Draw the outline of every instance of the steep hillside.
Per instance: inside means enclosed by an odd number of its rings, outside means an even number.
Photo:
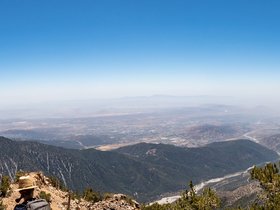
[[[141,201],[153,195],[159,194],[171,188],[175,184],[166,178],[159,176],[159,172],[152,170],[145,164],[118,153],[108,152],[103,152],[92,149],[86,150],[72,150],[46,145],[35,142],[18,142],[3,138],[0,138],[0,174],[4,174],[8,175],[12,178],[18,170],[29,171],[42,171],[47,175],[53,175],[59,178],[71,189],[81,191],[87,187],[91,187],[98,191],[107,192],[120,192],[131,195],[138,195]]]
[[[262,144],[266,146],[271,149],[280,153],[280,134],[276,134],[271,136],[266,137],[261,140]]]
[[[95,190],[103,192],[115,192],[122,193],[134,196],[139,201],[145,201],[152,200],[157,196],[166,192],[172,192],[184,189],[189,179],[197,182],[245,169],[254,164],[275,159],[279,156],[276,153],[252,142],[246,140],[211,144],[205,147],[188,149],[168,145],[140,144],[122,148],[112,152],[103,152],[92,149],[84,150],[74,150],[61,148],[42,144],[35,142],[19,142],[10,140],[2,137],[0,140],[0,174],[4,174],[8,175],[12,178],[18,170],[29,171],[42,171],[47,175],[53,175],[60,178],[70,189],[81,191],[87,187],[91,187]]]
[[[205,124],[203,125],[193,126],[189,128],[185,131],[184,137],[188,139],[199,141],[203,141],[201,143],[204,141],[209,142],[227,139],[240,136],[245,132],[247,131],[246,128],[239,127],[236,125],[217,125]]]
[[[151,165],[156,170],[163,172],[166,176],[173,177],[174,180],[177,180],[180,185],[186,184],[186,180],[192,180],[196,183],[202,180],[210,179],[214,177],[218,177],[238,171],[247,169],[249,167],[255,164],[263,162],[277,159],[278,155],[274,152],[260,145],[248,140],[235,140],[237,141],[216,142],[200,148],[179,148],[171,145],[157,144],[150,144],[144,143],[120,148],[115,151]]]

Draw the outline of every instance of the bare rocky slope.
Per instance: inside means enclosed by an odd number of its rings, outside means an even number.
[[[52,186],[51,182],[49,178],[45,176],[40,172],[32,172],[27,174],[32,177],[38,187],[35,190],[35,197],[39,197],[40,192],[44,191],[47,194],[51,195],[50,199],[50,203],[52,210],[66,210],[69,204],[70,209],[89,210],[102,210],[106,209],[117,210],[135,210],[139,209],[139,204],[135,201],[122,194],[113,194],[107,197],[103,200],[95,203],[87,201],[82,198],[71,198],[69,203],[68,201],[69,197],[69,193],[65,191],[62,191]],[[19,187],[16,183],[10,184],[10,189],[8,193],[8,196],[2,199],[3,204],[6,208],[6,210],[12,210],[16,204],[15,199],[19,197],[19,193],[15,190]]]

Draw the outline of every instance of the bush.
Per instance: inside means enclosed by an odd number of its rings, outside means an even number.
[[[95,192],[90,188],[86,188],[83,193],[83,198],[87,201],[92,202],[94,203],[99,201],[103,199],[102,198],[100,194],[101,193]]]
[[[67,189],[64,184],[61,180],[54,176],[50,176],[49,178],[48,176],[51,185],[57,189],[59,189],[63,191],[67,191]]]
[[[71,197],[72,199],[76,199],[80,201],[81,200],[81,196],[79,192],[77,191],[75,192],[71,192]]]
[[[0,196],[2,197],[6,197],[8,191],[10,187],[10,180],[8,176],[3,176],[1,180],[0,192]]]
[[[140,208],[143,210],[174,210],[174,209],[171,204],[167,204],[161,205],[157,203],[155,203],[151,205],[143,206]]]
[[[18,183],[20,177],[22,176],[26,176],[27,174],[27,172],[21,171],[17,171],[15,177],[15,183]]]
[[[6,204],[5,206],[1,200],[0,202],[0,210],[6,210]]]
[[[51,194],[49,193],[44,192],[46,191],[40,191],[39,196],[41,199],[45,199],[46,201],[50,203],[51,201]]]
[[[106,201],[106,199],[111,198],[113,197],[113,193],[107,193],[109,192],[103,194],[103,197]]]

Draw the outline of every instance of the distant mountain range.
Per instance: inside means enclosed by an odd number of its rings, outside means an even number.
[[[219,141],[223,141],[226,139],[235,138],[241,136],[245,133],[249,131],[249,129],[245,126],[241,126],[234,124],[215,125],[211,124],[201,124],[203,125],[198,125],[190,127],[182,134],[180,135],[183,135],[183,138],[197,142],[198,146],[200,143],[201,145],[205,144],[205,142],[209,143]]]
[[[114,151],[106,152],[98,151],[94,149],[80,150],[66,149],[47,145],[36,142],[13,141],[4,137],[0,137],[0,174],[5,174],[13,177],[18,170],[31,171],[42,171],[48,175],[53,175],[60,178],[70,189],[77,191],[81,191],[86,187],[91,187],[95,190],[106,192],[118,192],[128,194],[135,197],[140,201],[147,201],[152,200],[162,193],[178,191],[184,189],[188,181],[192,180],[196,183],[208,179],[222,176],[231,173],[246,169],[254,164],[277,159],[279,156],[274,152],[262,146],[247,140],[242,140],[214,143],[208,145],[200,148],[181,148],[170,145],[158,144],[149,144],[143,143],[118,149]]]
[[[16,106],[0,107],[0,119],[25,119],[54,118],[71,118],[95,116],[118,114],[123,114],[155,111],[169,109],[188,107],[196,107],[202,105],[210,106],[215,109],[218,108],[225,108],[232,110],[240,110],[240,108],[234,106],[220,105],[221,104],[231,104],[235,105],[234,98],[223,96],[209,96],[205,95],[191,96],[178,96],[156,95],[154,96],[131,97],[100,99],[78,100],[55,101],[46,103],[22,104],[23,105],[16,104]]]

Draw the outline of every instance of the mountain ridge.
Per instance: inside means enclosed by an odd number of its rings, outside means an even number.
[[[121,151],[130,147],[125,147],[118,150],[104,152],[93,149],[81,150],[67,149],[46,145],[36,142],[13,141],[0,136],[0,174],[5,174],[14,177],[15,173],[20,170],[29,171],[42,171],[47,175],[55,176],[62,180],[68,187],[75,191],[81,191],[87,187],[91,187],[95,190],[103,192],[115,192],[127,194],[135,197],[141,202],[153,199],[165,192],[172,192],[184,189],[187,182],[191,180],[198,182],[205,179],[217,177],[246,168],[254,164],[278,158],[277,154],[263,147],[252,142],[246,141],[242,143],[238,141],[226,143],[227,147],[224,147],[225,143],[219,143],[208,147],[206,146],[201,149],[182,148],[169,145],[139,144],[132,147],[141,147],[137,151],[147,152],[146,148],[151,148],[158,147],[157,151],[161,151],[163,155],[157,156],[153,156],[153,150],[148,156],[136,157],[121,153]],[[242,152],[249,151],[247,155],[240,154],[245,164],[238,164],[239,159],[231,161],[236,165],[232,170],[228,169],[226,161],[231,157],[228,149],[233,146],[236,149],[242,149]],[[211,155],[215,161],[210,164],[202,164],[212,159],[205,158],[205,154]],[[228,152],[218,153],[216,152],[226,148]],[[180,160],[179,156],[185,157],[189,158],[188,162],[184,158]],[[224,157],[220,159],[217,157],[222,154]],[[214,170],[208,169],[214,165]],[[214,148],[221,146],[219,150]],[[252,147],[255,149],[248,149]]]

